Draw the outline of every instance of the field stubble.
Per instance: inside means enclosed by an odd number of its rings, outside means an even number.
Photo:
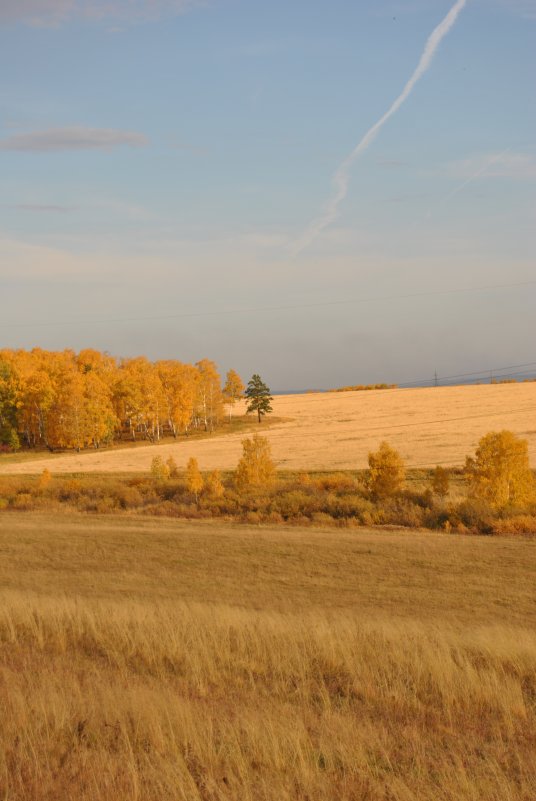
[[[289,530],[96,517],[13,514],[3,518],[0,536],[0,796],[11,801],[132,801],[177,801],[334,801],[533,801],[536,796],[536,594],[535,541],[393,532]]]

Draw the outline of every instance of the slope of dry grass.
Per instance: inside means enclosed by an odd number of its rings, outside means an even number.
[[[367,799],[377,801],[532,801],[536,796],[536,542],[414,533],[343,532],[254,528],[125,519],[12,515],[2,518],[0,550],[0,797],[15,801],[132,801],[224,801],[322,801]]]
[[[409,466],[460,465],[485,433],[506,428],[528,439],[532,466],[536,466],[536,383],[450,387],[278,396],[274,399],[274,414],[287,420],[263,431],[271,442],[275,459],[280,467],[296,470],[351,469],[366,467],[368,451],[375,450],[381,440],[386,439],[401,452]],[[143,448],[66,455],[53,458],[48,467],[55,472],[136,472],[148,470],[153,455],[172,456],[182,468],[190,456],[198,458],[202,469],[230,469],[235,467],[241,454],[241,432],[197,441],[184,440]],[[47,464],[46,458],[18,463],[0,461],[0,473],[40,473]]]

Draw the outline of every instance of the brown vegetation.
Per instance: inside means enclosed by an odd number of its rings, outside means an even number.
[[[243,454],[234,473],[222,478],[218,470],[202,475],[196,457],[189,459],[183,476],[172,459],[165,463],[160,455],[153,458],[149,475],[134,477],[104,476],[98,480],[88,473],[67,479],[54,479],[46,468],[39,478],[0,478],[0,511],[68,508],[85,512],[135,512],[152,515],[191,518],[226,518],[255,523],[281,523],[350,526],[395,525],[413,528],[441,528],[447,531],[493,533],[536,533],[536,484],[527,463],[526,443],[509,432],[492,433],[482,439],[475,459],[468,457],[465,472],[436,467],[434,471],[417,472],[406,482],[406,467],[399,453],[384,442],[377,451],[369,454],[369,469],[363,472],[311,475],[302,472],[298,474],[277,474],[266,438],[255,433],[252,438],[243,440]],[[451,477],[457,480],[457,493],[451,493]]]

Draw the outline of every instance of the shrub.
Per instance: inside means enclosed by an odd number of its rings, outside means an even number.
[[[108,496],[99,499],[95,505],[95,511],[100,514],[106,514],[115,511],[117,508],[117,504],[115,498]]]
[[[275,476],[275,466],[271,457],[271,449],[268,440],[255,433],[251,439],[242,440],[243,453],[236,470],[234,479],[237,489],[241,491],[253,488],[268,486],[273,483]]]
[[[188,491],[193,494],[197,504],[199,494],[203,488],[204,484],[204,481],[199,469],[197,459],[191,457],[187,463],[186,474],[186,483]]]
[[[170,469],[168,465],[164,462],[162,456],[156,456],[152,459],[150,471],[153,478],[156,482],[162,482],[167,480],[170,476]]]
[[[13,505],[15,509],[28,511],[34,508],[34,500],[33,496],[29,493],[24,493],[20,492],[13,500]]]
[[[205,481],[205,490],[208,496],[214,498],[221,498],[225,492],[225,488],[221,479],[220,473],[217,469],[207,474]]]
[[[116,500],[122,509],[131,509],[140,507],[143,503],[143,497],[137,488],[127,486],[119,489],[115,494]]]
[[[169,473],[169,477],[174,478],[178,477],[178,467],[176,462],[172,455],[167,459],[166,463]]]
[[[46,467],[41,474],[38,480],[38,488],[40,492],[46,490],[50,483],[52,478],[50,471]]]
[[[491,432],[481,439],[474,458],[467,456],[465,471],[471,494],[475,497],[486,501],[496,508],[503,508],[510,505],[523,504],[531,500],[534,496],[535,488],[534,477],[529,465],[528,446],[527,440],[516,437],[512,432],[504,430],[500,432]]]
[[[304,513],[314,504],[313,499],[306,493],[295,489],[294,491],[286,492],[278,496],[274,500],[275,504],[278,510],[284,518],[292,518]]]
[[[450,479],[448,471],[444,468],[437,465],[432,474],[431,485],[432,492],[441,499],[443,499],[449,494],[450,484]]]
[[[491,525],[493,533],[505,535],[528,534],[536,534],[536,516],[532,515],[516,515],[509,518],[495,520]]]
[[[357,484],[354,478],[350,475],[341,472],[330,475],[322,476],[316,480],[315,484],[317,488],[328,492],[355,492],[356,490]]]
[[[376,508],[380,523],[417,528],[423,526],[425,518],[425,512],[422,506],[405,497],[392,497],[383,500]]]
[[[253,511],[248,511],[244,516],[244,521],[250,524],[257,525],[261,523],[262,519],[261,515],[257,512]]]
[[[492,528],[491,522],[494,516],[492,507],[486,500],[479,498],[470,498],[457,505],[455,510],[456,515],[463,525],[470,529],[484,533],[492,533]],[[448,518],[453,522],[452,517]]]
[[[369,453],[368,462],[369,460],[368,485],[373,496],[377,498],[386,498],[394,495],[399,492],[405,479],[405,469],[403,461],[399,453],[395,450],[391,448],[387,442],[382,442],[378,451]]]
[[[331,516],[325,512],[314,512],[312,516],[312,521],[314,525],[325,526],[333,526],[335,521]]]
[[[63,481],[60,486],[58,495],[61,501],[70,501],[75,500],[79,497],[82,487],[81,481],[75,478],[71,478]]]

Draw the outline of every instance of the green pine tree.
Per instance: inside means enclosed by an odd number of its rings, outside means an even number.
[[[247,413],[257,412],[258,418],[258,422],[261,423],[262,416],[272,412],[271,400],[273,400],[270,394],[270,389],[262,380],[258,374],[254,374],[248,383],[247,387],[244,394],[248,402]]]

